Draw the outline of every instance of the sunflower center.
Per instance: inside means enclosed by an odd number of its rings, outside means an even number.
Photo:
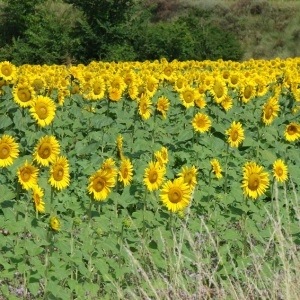
[[[147,84],[147,87],[150,92],[152,92],[153,91],[155,86],[154,83],[151,82]]]
[[[238,132],[235,130],[233,130],[230,135],[232,141],[235,141],[233,142],[237,141],[237,140],[239,136]]]
[[[46,159],[51,155],[51,144],[46,142],[44,143],[40,146],[38,150],[38,154],[41,158]]]
[[[206,124],[204,119],[198,119],[197,122],[197,127],[202,128],[204,128]]]
[[[270,119],[273,113],[273,108],[272,107],[268,107],[266,110],[265,114],[265,118],[268,119]]]
[[[18,97],[21,102],[26,102],[30,100],[31,98],[31,93],[29,89],[25,88],[20,88],[22,89],[19,89],[17,93]]]
[[[150,182],[151,184],[152,182],[152,184],[156,182],[158,178],[158,175],[156,170],[151,170],[148,177]]]
[[[224,93],[224,89],[221,83],[217,81],[214,85],[213,89],[214,89],[215,94],[217,98],[221,98],[222,97]]]
[[[11,151],[9,150],[11,150],[8,144],[4,143],[0,145],[0,159],[5,159],[9,157]]]
[[[175,188],[170,189],[169,194],[168,192],[168,197],[170,201],[171,202],[176,204],[177,203],[181,201],[182,197],[182,193],[180,189],[175,187]]]
[[[176,83],[178,89],[181,89],[183,86],[183,80],[179,79]]]
[[[276,173],[278,176],[282,176],[283,174],[283,169],[279,167],[276,169]]]
[[[172,68],[168,67],[167,66],[164,70],[164,74],[169,77],[172,73]]]
[[[6,76],[10,76],[12,72],[12,68],[10,66],[6,65],[4,65],[3,67],[2,65],[1,72],[1,73],[5,75]]]
[[[248,188],[253,191],[257,190],[260,184],[260,182],[261,180],[259,175],[255,173],[253,174],[251,174],[248,181]]]
[[[38,206],[39,204],[40,206],[40,196],[37,194],[35,194],[34,197],[35,204]]]
[[[64,175],[64,171],[63,167],[59,165],[60,166],[56,166],[53,171],[53,177],[55,181],[60,181],[62,180]]]
[[[238,76],[237,75],[233,75],[230,80],[232,81],[230,82],[234,85],[236,85],[238,82]]]
[[[43,103],[37,103],[36,105],[36,109],[35,109],[37,114],[39,117],[39,118],[43,120],[47,118],[48,114],[48,110],[46,105]]]
[[[96,192],[101,192],[104,188],[106,183],[104,179],[100,177],[99,177],[95,179],[93,183],[93,187]]]
[[[245,87],[244,93],[244,97],[247,99],[249,99],[251,97],[252,93],[252,87],[248,85],[248,86]]]
[[[191,185],[193,180],[193,175],[190,173],[186,173],[188,174],[185,174],[184,178],[184,182],[188,184],[189,185]]]
[[[289,135],[293,135],[297,133],[297,129],[296,126],[292,125],[289,126],[287,131]]]
[[[21,171],[20,176],[22,180],[22,181],[27,182],[30,180],[31,176],[31,170],[28,168],[26,167]]]
[[[101,92],[101,85],[99,83],[95,83],[93,86],[93,91],[95,95],[99,95]]]
[[[129,169],[125,168],[122,170],[122,174],[123,178],[127,178],[128,176],[128,170]]]
[[[184,98],[185,102],[189,103],[193,102],[194,98],[192,93],[188,91],[189,92],[185,92],[184,94]]]
[[[32,86],[33,86],[35,90],[39,90],[39,89],[43,88],[43,81],[40,79],[35,79],[32,84]]]

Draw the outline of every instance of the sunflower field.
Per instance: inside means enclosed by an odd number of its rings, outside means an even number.
[[[299,168],[300,122],[300,58],[277,59],[272,60],[226,61],[172,61],[162,60],[138,62],[92,62],[88,65],[22,65],[18,67],[7,61],[0,62],[0,288],[1,299],[280,299],[296,299],[299,293],[300,257],[298,253],[300,242]]]

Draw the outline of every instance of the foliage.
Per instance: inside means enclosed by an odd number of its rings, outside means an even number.
[[[1,277],[0,292],[4,297],[19,297],[55,299],[94,299],[171,298],[202,299],[214,297],[222,299],[277,298],[295,299],[299,291],[299,254],[297,250],[300,242],[299,217],[299,138],[293,142],[287,141],[284,134],[286,125],[299,119],[298,88],[292,90],[299,75],[296,67],[300,59],[257,61],[252,60],[240,64],[221,61],[150,62],[100,63],[94,62],[87,66],[21,66],[9,84],[2,83],[0,107],[0,130],[15,138],[20,147],[20,154],[9,167],[1,167],[0,180]],[[38,185],[44,190],[45,214],[36,213],[32,198],[32,191],[22,189],[16,176],[18,168],[27,160],[32,161],[37,142],[45,135],[54,135],[60,143],[61,153],[69,159],[71,180],[69,186],[58,191],[49,185],[49,167],[39,165]],[[184,167],[194,165],[197,170],[197,184],[190,196],[190,204],[184,212],[170,213],[160,202],[160,190],[148,192],[143,181],[145,169],[163,145],[168,149],[165,180],[174,180]],[[120,181],[113,188],[104,202],[95,201],[88,191],[89,178],[109,157],[115,160],[117,169],[121,163],[116,141],[120,134],[123,138],[123,155],[131,160],[134,167],[134,175],[131,184],[124,187]],[[56,104],[56,113],[52,125],[39,128],[27,108],[20,108],[15,100],[14,88],[26,78],[30,83],[37,71],[45,84],[35,92],[51,97]],[[195,105],[185,108],[175,84],[178,76],[184,74],[189,87],[199,91],[205,79],[216,76],[226,82],[226,93],[232,101],[232,108],[227,110],[213,97],[213,87],[208,85],[202,95],[207,105],[201,108]],[[141,94],[133,101],[126,86],[119,101],[109,101],[109,86],[117,73],[124,77],[130,68],[138,78],[132,80],[148,95],[151,102],[151,117],[146,121],[139,115],[138,108]],[[255,201],[245,196],[241,187],[244,164],[252,160],[263,166],[270,177],[270,185],[265,193]],[[229,147],[225,132],[233,121],[240,121],[245,131],[245,141],[237,148]],[[275,93],[280,107],[279,113],[269,126],[262,123],[263,106]],[[242,96],[249,74],[254,77],[263,74],[265,92],[258,95],[259,85],[252,83],[255,88],[251,99],[244,102]],[[95,102],[88,97],[89,81],[98,77],[105,79],[105,96]],[[272,164],[278,158],[283,159],[288,166],[289,180],[283,183],[275,182],[272,173]],[[212,123],[211,130],[200,134],[193,129],[192,120],[199,111],[208,115]],[[163,95],[171,101],[166,120],[155,109],[158,100]],[[225,68],[229,73],[238,74],[240,81],[238,87],[230,87],[229,80],[221,77]],[[210,161],[215,158],[220,161],[223,177],[219,179],[212,173]],[[61,222],[61,230],[51,230],[49,220],[55,214]],[[153,76],[158,82],[157,88],[147,84]],[[57,103],[60,91],[67,91],[63,100]]]

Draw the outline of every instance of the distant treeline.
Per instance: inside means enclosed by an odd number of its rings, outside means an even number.
[[[240,60],[243,55],[242,48],[234,34],[208,22],[204,24],[198,20],[205,18],[209,12],[205,10],[186,8],[185,12],[175,18],[164,20],[157,20],[154,16],[158,9],[157,3],[131,0],[31,0],[5,0],[0,3],[0,61],[8,60],[17,65],[26,64],[58,64],[81,63],[86,64],[93,60],[110,61],[142,61],[159,59],[163,57],[170,61],[174,59],[183,60],[216,60],[220,58],[227,60]]]

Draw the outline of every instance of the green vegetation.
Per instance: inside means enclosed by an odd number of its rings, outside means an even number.
[[[40,0],[8,1],[0,2],[1,11],[0,28],[0,61],[8,60],[18,65],[26,63],[38,64],[87,63],[93,60],[114,61],[138,61],[159,59],[164,57],[169,60],[175,59],[182,60],[190,59],[195,60],[213,59],[239,60],[254,58],[294,57],[299,55],[300,48],[299,29],[300,8],[299,1],[276,1],[250,0],[228,1],[170,1],[160,0],[136,1],[104,0],[100,1],[52,0]]]

